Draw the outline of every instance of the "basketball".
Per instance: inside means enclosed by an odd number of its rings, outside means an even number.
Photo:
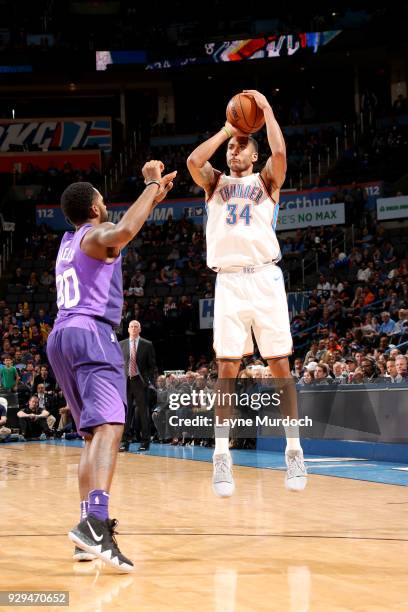
[[[226,115],[228,122],[246,134],[256,133],[262,128],[265,122],[263,111],[258,107],[253,97],[242,93],[239,93],[230,100],[227,106]]]

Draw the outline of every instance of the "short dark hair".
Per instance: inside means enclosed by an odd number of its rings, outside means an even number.
[[[76,182],[68,186],[63,193],[61,197],[61,207],[65,216],[72,224],[77,225],[88,220],[90,216],[90,211],[95,195],[95,190],[91,183],[87,182]]]
[[[249,135],[248,138],[249,142],[253,145],[254,148],[256,153],[258,153],[258,143],[256,139],[253,136]]]

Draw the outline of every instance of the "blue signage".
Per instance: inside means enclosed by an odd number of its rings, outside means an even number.
[[[205,217],[205,203],[203,198],[192,198],[180,200],[168,200],[163,204],[156,206],[146,222],[161,225],[170,219],[178,220],[185,218],[196,224],[202,224]],[[349,187],[331,187],[307,191],[282,192],[280,196],[280,211],[286,211],[303,209],[306,211],[311,208],[315,209],[320,206],[324,207],[330,204],[332,196],[341,189],[345,189]],[[65,219],[59,206],[38,205],[36,209],[36,216],[37,224],[48,224],[52,229],[59,230],[73,229]],[[382,187],[380,182],[373,182],[358,185],[365,189],[367,198],[366,202],[368,210],[375,207],[377,198],[381,196]],[[109,222],[118,223],[131,204],[121,203],[108,205]]]

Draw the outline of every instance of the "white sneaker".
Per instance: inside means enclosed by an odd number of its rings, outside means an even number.
[[[285,479],[285,485],[288,490],[295,491],[300,491],[305,489],[307,482],[307,471],[304,463],[303,452],[301,449],[300,451],[286,451],[285,457],[287,468]]]
[[[212,487],[215,494],[221,497],[230,497],[234,493],[235,485],[232,470],[232,460],[230,455],[225,453],[226,454],[214,454],[213,459],[213,472]]]
[[[39,438],[40,441],[43,441],[47,439],[47,437],[45,433],[42,433]]]

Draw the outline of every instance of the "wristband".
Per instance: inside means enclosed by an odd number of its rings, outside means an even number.
[[[145,183],[145,185],[146,187],[152,184],[156,184],[160,189],[161,185],[161,184],[159,180],[152,179]]]
[[[222,130],[224,130],[228,137],[229,138],[233,137],[232,136],[232,134],[225,125],[224,127],[223,125]]]

